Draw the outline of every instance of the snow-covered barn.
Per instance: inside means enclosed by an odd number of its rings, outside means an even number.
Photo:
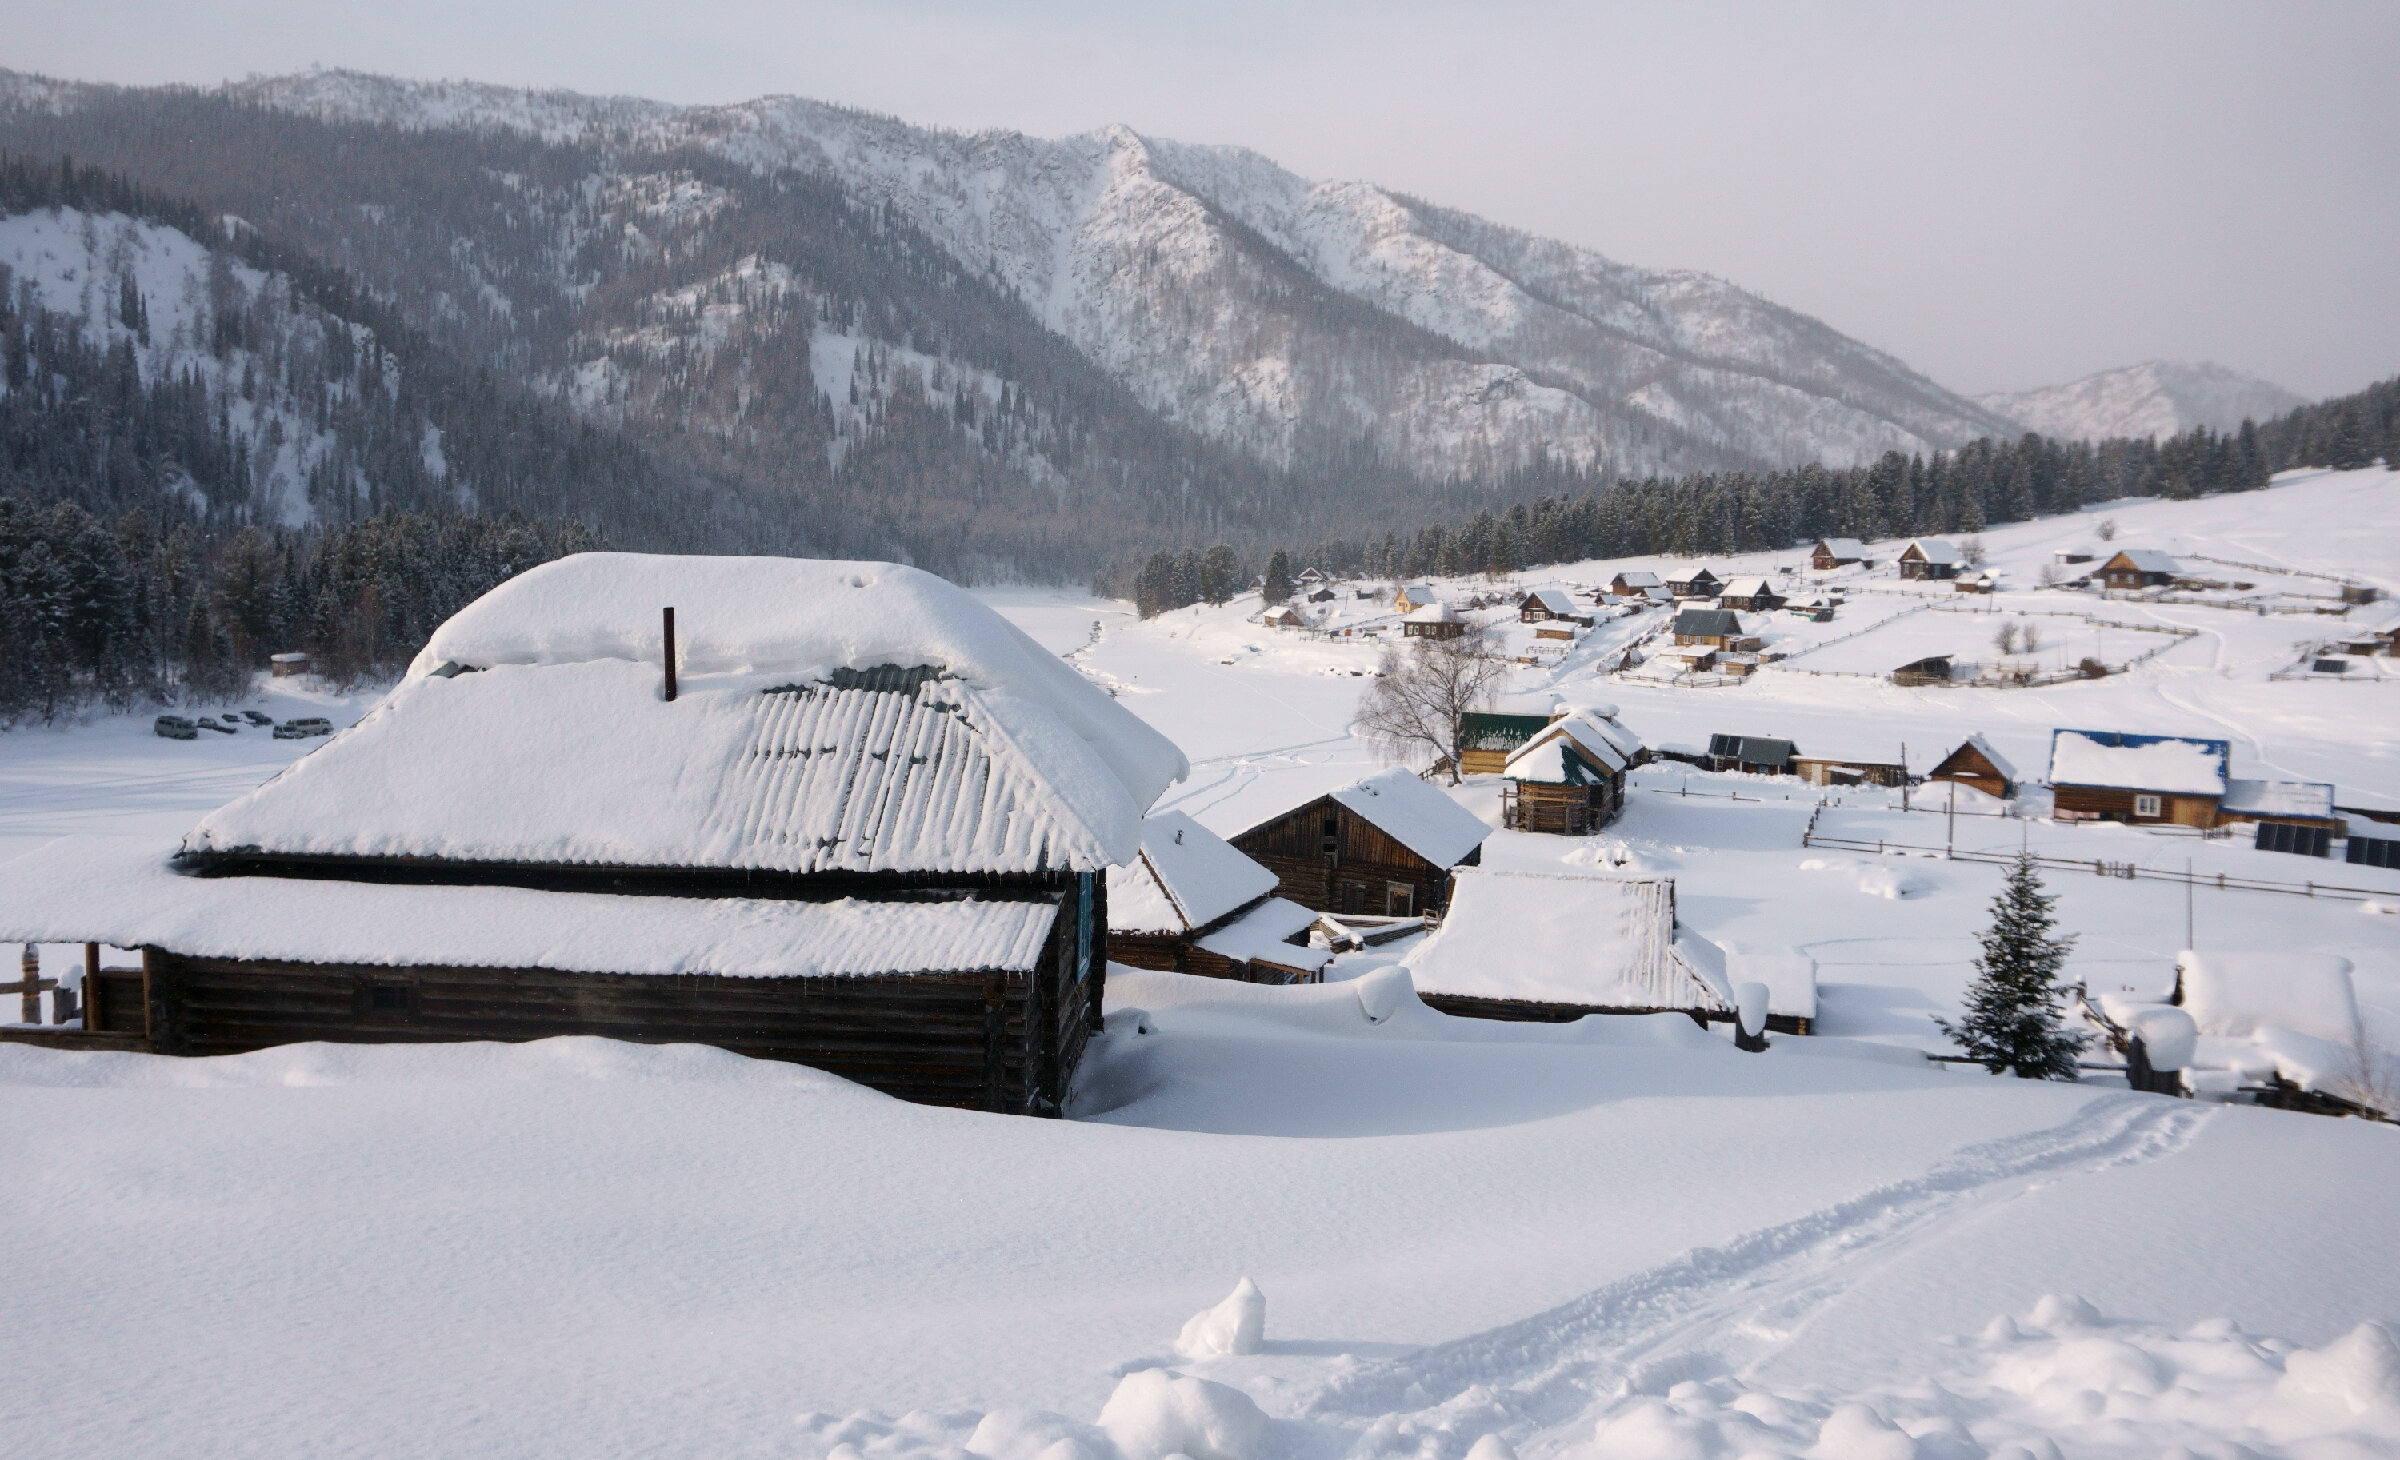
[[[1320,912],[1413,915],[1442,908],[1447,902],[1452,868],[1477,864],[1490,829],[1471,812],[1406,769],[1396,767],[1350,783],[1261,822],[1230,838],[1233,845],[1277,874],[1279,896]]]
[[[141,998],[104,1014],[99,1027],[163,1053],[222,1053],[302,1040],[391,1042],[597,1034],[642,1041],[692,1041],[815,1065],[905,1098],[998,1110],[1055,1113],[1099,1011],[1105,956],[1104,873],[1138,856],[1143,810],[1188,768],[1175,746],[974,598],[930,574],[891,564],[605,554],[567,557],[506,582],[440,626],[403,680],[361,723],[199,822],[170,861],[165,848],[48,848],[0,877],[0,937],[142,948]],[[682,632],[661,632],[670,605]]]
[[[1310,947],[1307,935],[1318,914],[1275,895],[1276,875],[1182,812],[1162,812],[1144,820],[1139,857],[1107,873],[1108,957],[1132,966],[1272,983],[1320,981],[1332,952]]]
[[[1503,792],[1503,825],[1511,829],[1569,835],[1586,835],[1600,830],[1622,810],[1626,772],[1645,757],[1640,737],[1620,722],[1613,704],[1568,709],[1531,737],[1504,763],[1501,773],[1508,783]]]
[[[1734,996],[1722,973],[1722,951],[1677,929],[1673,879],[1467,869],[1457,873],[1452,902],[1440,928],[1404,960],[1422,1001],[1439,1011],[1472,1017],[1560,1022],[1598,1013],[1685,1012],[1699,1019],[1730,1014]]]
[[[2019,779],[2013,767],[1979,731],[1971,735],[1940,762],[1927,776],[1927,781],[1946,781],[1970,787],[1995,798],[2005,798],[2013,795]]]

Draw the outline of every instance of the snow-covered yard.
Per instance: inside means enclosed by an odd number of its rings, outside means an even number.
[[[810,1071],[696,1049],[562,1039],[521,1046],[302,1046],[192,1062],[0,1046],[0,1224],[18,1244],[0,1310],[15,1360],[0,1383],[0,1451],[29,1455],[702,1455],[1023,1460],[1465,1459],[1534,1457],[2132,1455],[2362,1456],[2400,1451],[2400,1350],[2379,1323],[2400,1319],[2400,1136],[2391,1127],[2131,1094],[2114,1078],[2044,1086],[1925,1064],[1934,1015],[1955,1012],[1998,868],[1855,845],[2004,852],[2370,889],[2338,899],[2051,871],[2074,973],[2100,991],[2157,992],[2192,926],[2201,950],[2344,956],[2371,1024],[2400,1037],[2400,915],[2400,873],[2254,851],[2245,841],[2018,817],[1980,796],[1840,789],[1654,765],[1636,773],[1624,818],[1593,839],[1493,833],[1488,869],[1671,875],[1682,921],[1727,944],[1804,950],[1818,965],[1821,1033],[1748,1056],[1678,1015],[1519,1026],[1446,1018],[1392,992],[1409,941],[1342,956],[1330,984],[1270,989],[1122,969],[1065,1122],[917,1108]],[[1607,701],[1655,746],[1723,731],[1793,738],[1804,754],[1880,752],[1922,769],[1974,730],[2035,776],[2058,726],[2229,738],[2235,775],[2331,780],[2343,806],[2400,807],[2400,688],[2269,680],[2304,634],[2389,622],[2388,601],[2338,621],[2084,598],[2069,605],[2202,631],[2129,675],[1991,693],[1773,673],[1721,691],[1639,684],[1603,672],[1661,616],[1604,620],[1555,666],[1517,671],[1518,704]],[[1194,771],[1161,802],[1227,834],[1378,765],[1349,722],[1380,645],[1259,627],[1255,599],[1135,621],[1123,605],[1036,589],[986,598],[1184,747]],[[249,733],[160,741],[143,717],[0,736],[0,858],[91,830],[167,840],[313,746]],[[2113,504],[2119,541],[2400,583],[2400,477],[2354,472],[2208,502]],[[1178,1329],[1247,1276],[1266,1294],[1265,1344],[1255,1353],[1178,1356]],[[1991,558],[2028,586],[2055,546],[2091,540],[2091,514],[1985,533]],[[350,722],[372,697],[284,696],[260,707]],[[1525,583],[1606,582],[1612,562],[1525,575]],[[1856,593],[1831,631],[1908,602]],[[1496,824],[1499,788],[1486,778],[1455,794]],[[1791,553],[1710,566],[1768,573]]]

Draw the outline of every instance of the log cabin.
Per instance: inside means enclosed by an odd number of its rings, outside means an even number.
[[[1771,612],[1786,606],[1787,597],[1776,592],[1772,584],[1764,579],[1728,585],[1718,596],[1717,601],[1719,608],[1755,612]]]
[[[2018,778],[2011,765],[1981,733],[1970,736],[1940,762],[1927,776],[1927,781],[1945,781],[1967,786],[1997,799],[2014,796]]]
[[[1965,564],[1964,555],[1946,539],[1918,538],[1906,545],[1896,560],[1901,577],[1906,580],[1952,580]]]
[[[1321,912],[1414,916],[1446,906],[1452,868],[1479,864],[1482,844],[1492,829],[1440,790],[1403,768],[1396,767],[1348,784],[1261,822],[1229,839],[1233,845],[1277,874],[1279,896]]]
[[[2056,815],[2061,819],[2115,820],[2141,824],[2175,824],[2206,828],[2218,825],[2220,804],[2227,790],[2228,741],[2103,731],[2054,730],[2049,771]]]
[[[304,1040],[415,1042],[595,1035],[646,1042],[693,1041],[816,1066],[909,1100],[1054,1116],[1101,1008],[1106,952],[1105,873],[1139,854],[1141,811],[1188,768],[1174,746],[977,600],[934,576],[892,564],[592,553],[547,563],[501,585],[438,628],[401,683],[357,725],[199,822],[177,851],[60,846],[14,866],[0,889],[0,937],[140,948],[139,984],[103,972],[89,1034],[168,1054],[221,1054]],[[679,641],[661,607],[683,611]]]
[[[1683,579],[1667,581],[1666,586],[1674,598],[1714,598],[1721,590],[1724,584],[1712,573],[1704,567]]]
[[[1469,625],[1446,603],[1437,600],[1404,615],[1402,619],[1404,637],[1443,640],[1460,638],[1466,634]]]
[[[1594,615],[1578,604],[1567,590],[1557,588],[1534,589],[1521,599],[1518,606],[1521,622],[1535,624],[1556,620],[1588,628],[1594,624]]]
[[[1840,537],[1819,539],[1811,550],[1811,567],[1819,571],[1830,571],[1836,568],[1866,561],[1866,548],[1862,541],[1855,538]]]
[[[1639,737],[1617,719],[1615,706],[1601,705],[1564,710],[1509,758],[1501,772],[1507,783],[1503,790],[1503,826],[1509,829],[1565,835],[1587,835],[1599,831],[1622,811],[1627,773],[1648,757]]]
[[[1277,875],[1181,812],[1163,812],[1145,819],[1138,858],[1108,872],[1108,957],[1125,965],[1263,983],[1319,982],[1333,952],[1309,946],[1308,933],[1319,915],[1275,895]]]
[[[1652,596],[1652,590],[1662,589],[1663,585],[1656,573],[1640,570],[1628,570],[1617,573],[1612,579],[1606,591],[1610,596],[1627,599],[1647,599]]]
[[[1678,647],[1698,646],[1725,649],[1744,636],[1738,615],[1729,610],[1688,608],[1677,613],[1672,628],[1673,641]]]
[[[1468,712],[1460,717],[1459,742],[1459,769],[1464,775],[1501,773],[1509,759],[1526,741],[1552,723],[1555,717],[1545,714],[1507,714],[1488,712]]]
[[[2179,564],[2168,554],[2148,549],[2119,550],[2101,565],[2095,574],[2107,590],[2128,591],[2170,584],[2180,573]]]

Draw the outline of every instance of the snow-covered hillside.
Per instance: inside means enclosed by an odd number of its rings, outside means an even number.
[[[2245,420],[2266,420],[2307,403],[2303,398],[2275,384],[2210,363],[2153,361],[2100,372],[2067,384],[1977,397],[1977,404],[2027,430],[2066,440],[2098,440],[2113,437],[2160,437],[2203,426],[2220,431],[2233,431]]]
[[[1000,131],[964,136],[789,97],[710,109],[321,71],[235,86],[244,99],[308,114],[413,127],[500,127],[616,149],[700,146],[766,174],[790,168],[833,175],[862,200],[894,207],[971,270],[1003,282],[1045,322],[1168,419],[1283,464],[1320,445],[1370,440],[1394,460],[1436,475],[1486,473],[1539,449],[1633,474],[1707,461],[1857,463],[1891,449],[1919,452],[2004,428],[2003,420],[1825,326],[1700,273],[1642,270],[1360,183],[1309,182],[1239,148],[1184,146],[1117,128],[1051,141]]]

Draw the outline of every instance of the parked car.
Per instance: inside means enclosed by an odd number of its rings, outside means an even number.
[[[246,710],[241,712],[244,719],[254,726],[265,727],[272,726],[275,722],[272,717],[258,710]]]
[[[273,735],[277,739],[296,739],[328,735],[334,731],[330,721],[322,717],[303,717],[289,720],[275,727]]]
[[[193,721],[185,717],[163,714],[156,717],[154,724],[154,732],[158,737],[182,740],[197,740],[197,727]]]
[[[235,733],[239,724],[229,715],[225,717],[225,723],[220,723],[217,719],[203,715],[196,718],[197,728],[229,734]]]

